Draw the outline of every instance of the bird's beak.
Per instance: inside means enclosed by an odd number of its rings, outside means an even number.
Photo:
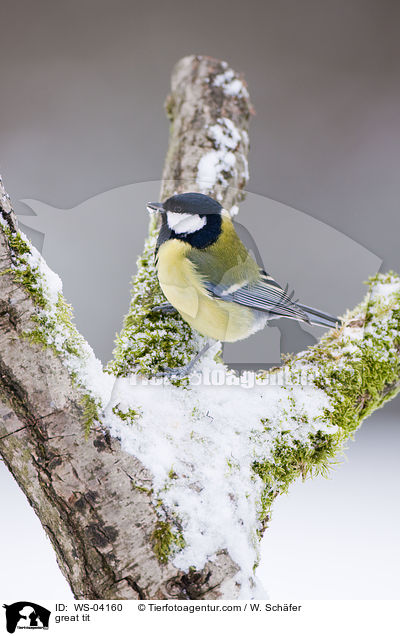
[[[157,202],[148,202],[146,208],[147,206],[147,211],[150,213],[154,213],[161,212],[164,210],[163,205],[163,203]]]

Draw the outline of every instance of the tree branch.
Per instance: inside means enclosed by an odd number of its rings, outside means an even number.
[[[180,60],[173,71],[170,94],[166,101],[166,110],[171,123],[169,145],[164,169],[160,199],[164,200],[176,192],[194,191],[208,194],[220,201],[233,217],[237,212],[248,177],[247,155],[249,150],[249,120],[253,110],[245,83],[226,63],[208,57],[190,56]],[[135,369],[146,375],[156,373],[166,366],[172,368],[184,366],[199,352],[205,341],[179,317],[149,317],[149,310],[165,301],[159,286],[154,263],[154,250],[158,232],[157,221],[152,221],[144,251],[138,262],[138,272],[133,281],[131,305],[121,333],[117,340],[110,369],[118,376],[128,375]]]
[[[323,471],[363,419],[400,390],[400,279],[393,274],[379,275],[370,281],[371,294],[345,318],[346,326],[325,335],[317,345],[289,360],[277,371],[238,376],[208,355],[200,366],[202,375],[181,381],[146,385],[146,378],[165,366],[181,366],[201,347],[201,339],[178,317],[149,317],[149,309],[163,300],[151,257],[157,229],[153,225],[133,285],[132,303],[107,374],[73,324],[71,310],[62,296],[61,282],[18,229],[8,198],[1,184],[0,267],[0,453],[39,517],[55,549],[60,566],[77,598],[231,598],[255,594],[253,566],[257,558],[257,543],[268,521],[272,502],[298,476]],[[248,124],[251,108],[245,84],[226,64],[209,58],[187,57],[175,69],[167,108],[172,124],[161,199],[175,191],[196,190],[212,194],[234,213],[247,178]],[[206,378],[223,377],[224,387],[207,386]]]

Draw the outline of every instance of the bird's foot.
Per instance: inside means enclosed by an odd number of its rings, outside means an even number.
[[[149,311],[149,314],[159,314],[168,315],[176,313],[178,313],[176,309],[170,303],[166,302],[154,307]]]
[[[167,367],[161,371],[156,374],[156,377],[178,377],[176,378],[188,377],[196,363],[208,350],[215,343],[211,341],[206,343],[206,344],[197,355],[184,366],[183,367],[171,368]]]

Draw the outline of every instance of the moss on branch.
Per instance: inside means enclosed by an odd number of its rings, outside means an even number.
[[[100,421],[100,410],[103,405],[93,382],[95,375],[101,376],[101,364],[95,357],[92,350],[75,326],[72,307],[66,301],[62,293],[62,283],[58,276],[49,269],[41,255],[21,232],[7,224],[2,223],[1,228],[7,240],[11,261],[11,267],[4,269],[1,274],[11,274],[15,283],[27,293],[36,306],[36,311],[31,313],[31,327],[19,333],[19,337],[54,352],[68,369],[72,383],[83,393],[81,404],[83,408],[83,427],[87,436],[94,421]]]
[[[187,364],[198,352],[201,347],[202,338],[177,314],[169,315],[161,314],[152,314],[151,310],[156,306],[161,305],[165,300],[159,285],[154,262],[154,251],[157,233],[156,229],[152,228],[143,253],[139,258],[137,262],[138,271],[132,283],[131,301],[129,311],[124,321],[123,329],[117,337],[112,361],[108,367],[111,372],[118,376],[126,376],[132,373],[138,373],[148,376],[153,375],[167,367],[172,368],[178,368]]]
[[[347,314],[343,328],[330,331],[321,338],[320,342],[287,362],[289,369],[305,366],[314,370],[314,386],[322,390],[329,399],[331,407],[325,416],[337,430],[331,435],[320,431],[310,435],[307,444],[297,441],[285,440],[285,433],[279,433],[276,438],[273,457],[263,462],[254,462],[253,468],[266,484],[262,497],[261,519],[269,519],[272,502],[277,495],[288,490],[289,485],[297,478],[327,473],[338,454],[365,418],[397,394],[400,387],[400,279],[392,271],[389,274],[379,274],[369,279],[369,293],[363,303]]]
[[[169,522],[160,520],[157,524],[152,535],[153,549],[160,563],[167,563],[170,558],[175,554],[177,550],[184,548],[185,543],[181,533],[173,531],[171,524]]]

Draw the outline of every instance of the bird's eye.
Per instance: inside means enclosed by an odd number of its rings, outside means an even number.
[[[182,212],[182,208],[179,206],[178,205],[175,209],[176,214],[177,213],[181,213]]]

